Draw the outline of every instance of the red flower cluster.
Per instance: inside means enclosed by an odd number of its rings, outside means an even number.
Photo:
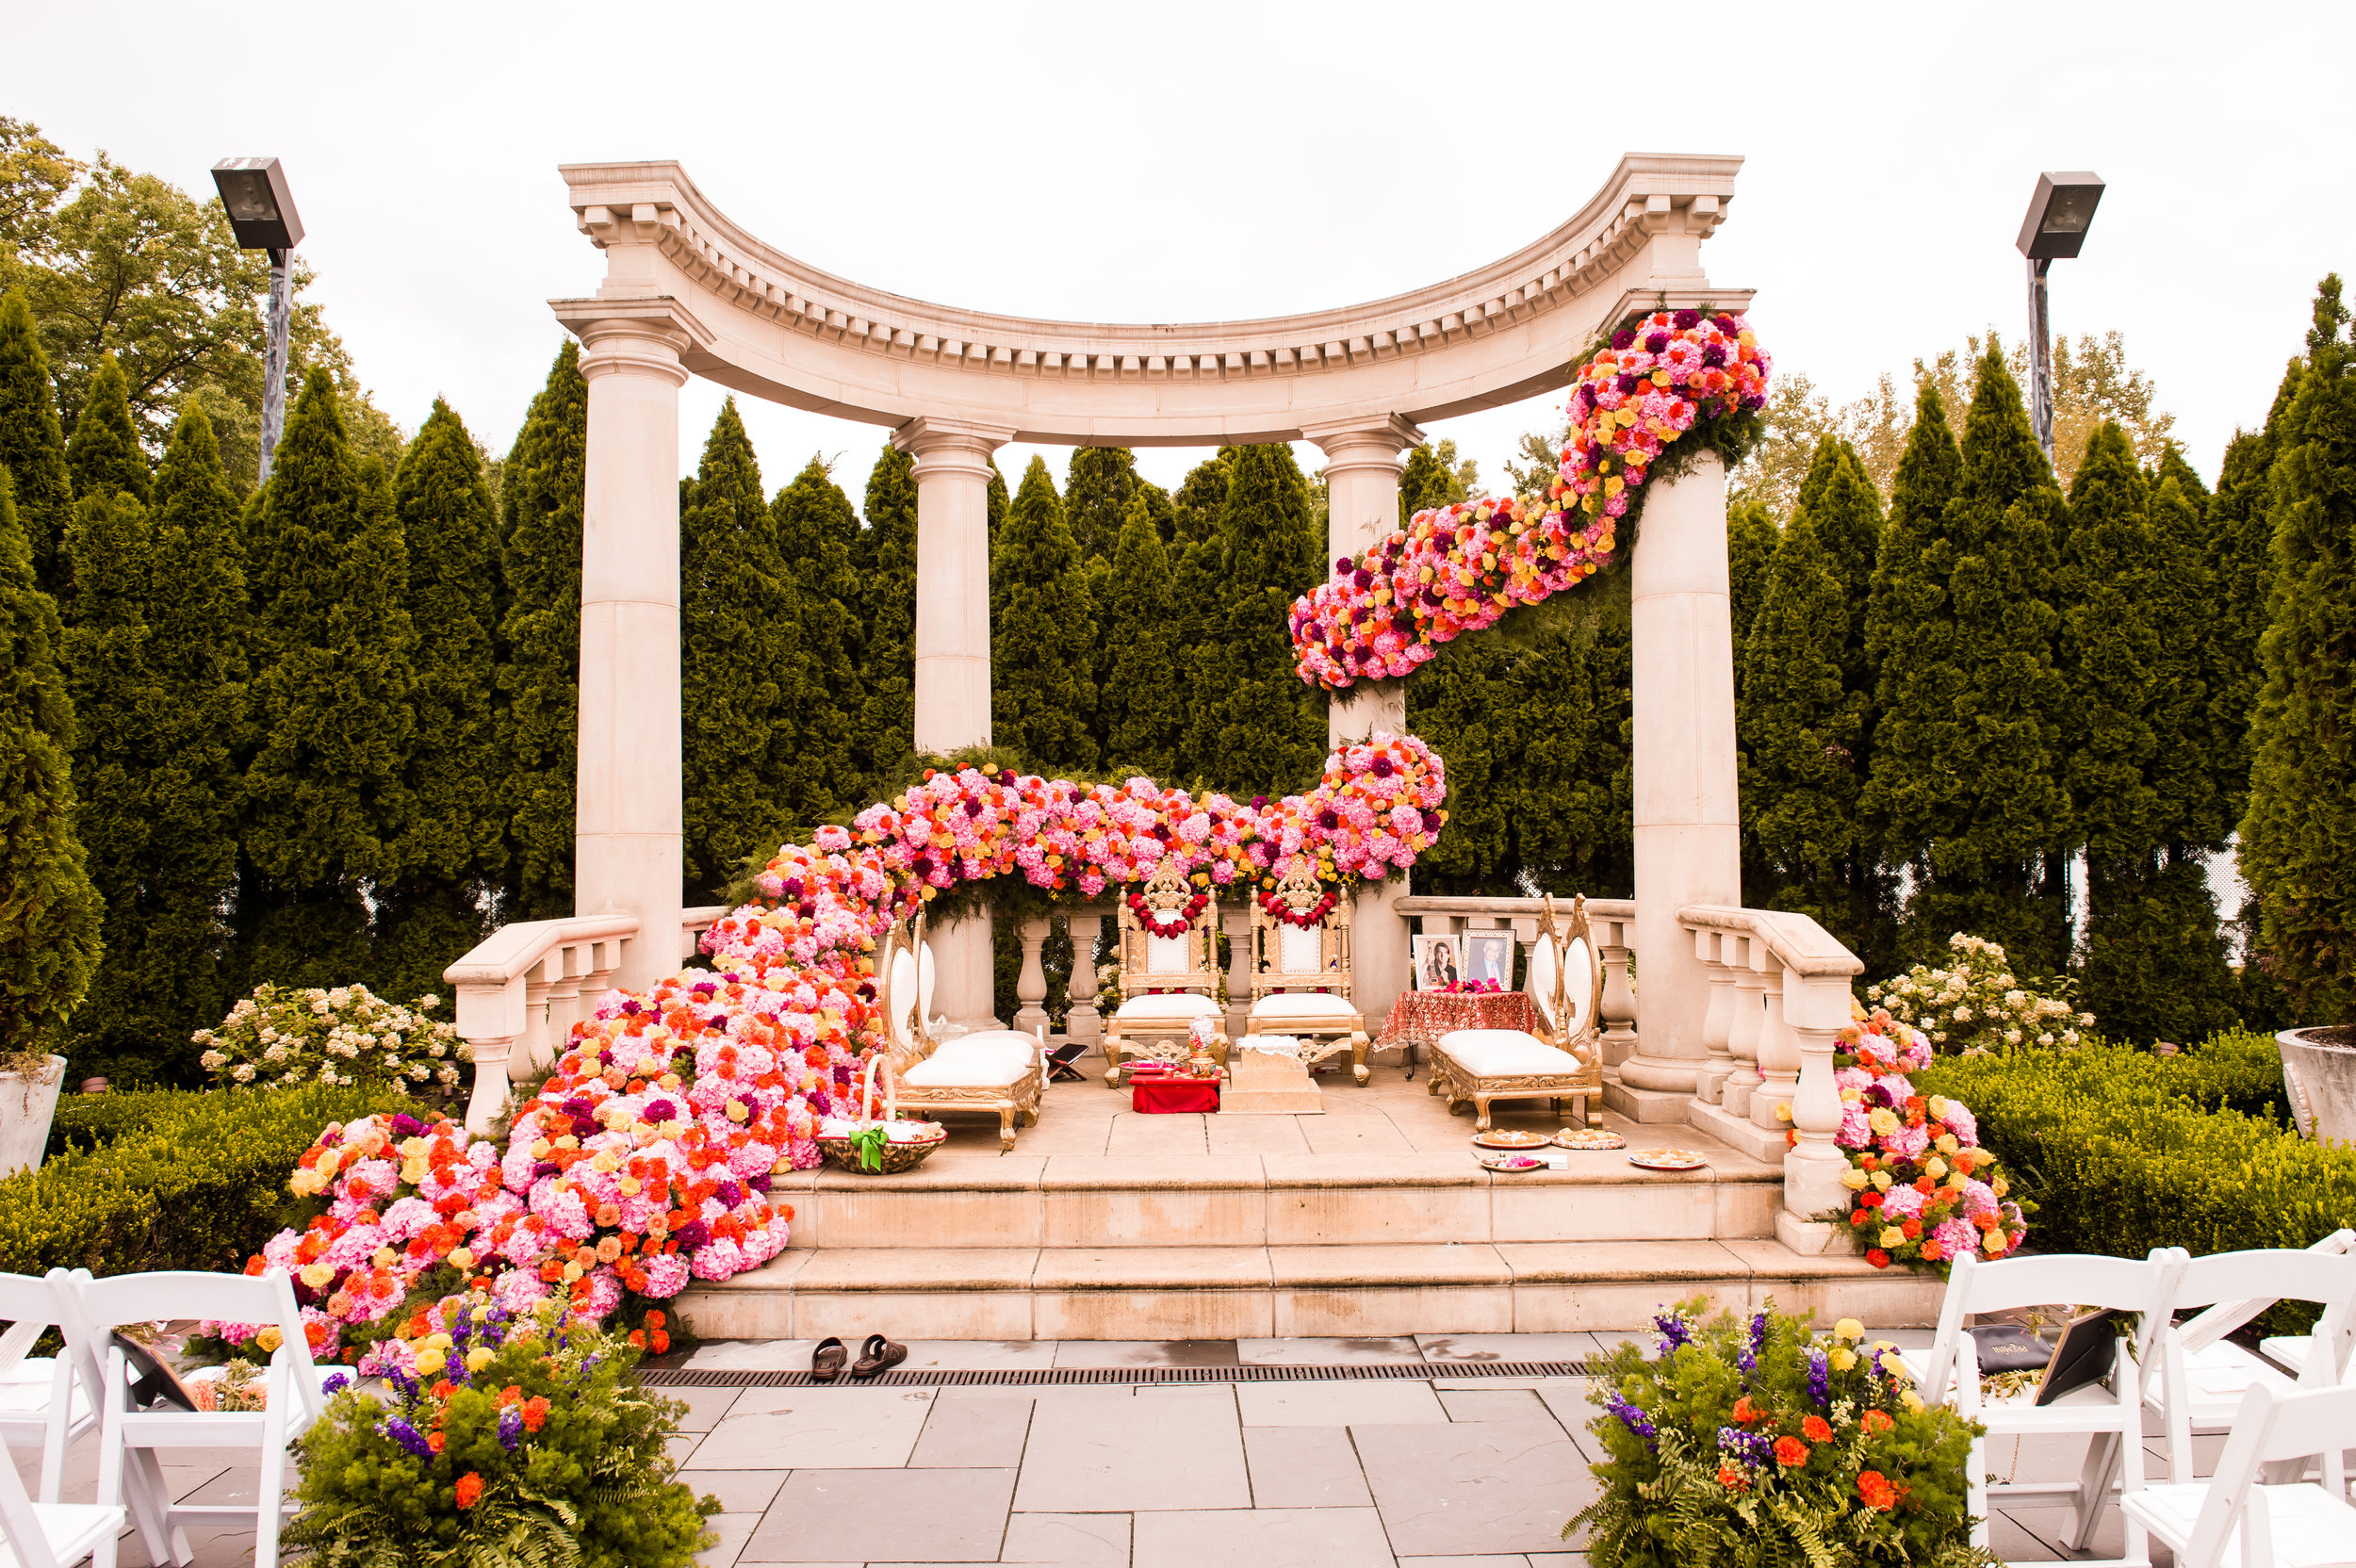
[[[1192,923],[1208,905],[1208,894],[1200,892],[1191,896],[1179,915],[1166,922],[1153,911],[1140,893],[1133,891],[1127,897],[1128,907],[1147,931],[1157,938],[1173,939],[1185,936]]]
[[[1272,892],[1263,890],[1258,895],[1263,909],[1271,917],[1284,923],[1306,929],[1317,927],[1336,906],[1337,899],[1333,892],[1328,891],[1306,911],[1296,913]]]

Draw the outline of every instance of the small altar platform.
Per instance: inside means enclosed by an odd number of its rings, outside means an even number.
[[[1775,1239],[1783,1171],[1687,1126],[1644,1126],[1607,1112],[1605,1123],[1639,1148],[1673,1145],[1703,1152],[1710,1166],[1682,1174],[1639,1169],[1620,1151],[1572,1152],[1568,1170],[1494,1175],[1475,1163],[1471,1114],[1456,1115],[1394,1066],[1357,1087],[1346,1069],[1321,1076],[1322,1115],[1138,1115],[1100,1079],[1055,1086],[1011,1153],[999,1153],[995,1119],[952,1118],[948,1145],[916,1170],[886,1178],[823,1168],[777,1178],[772,1197],[794,1209],[790,1249],[768,1266],[719,1283],[695,1282],[678,1303],[702,1337],[782,1339],[883,1332],[899,1339],[1202,1339],[1628,1330],[1643,1326],[1661,1303],[1699,1295],[1732,1310],[1763,1304],[1894,1326],[1935,1321],[1939,1282],[1871,1267],[1851,1253],[1802,1257]],[[1552,1133],[1562,1123],[1545,1108],[1498,1109],[1497,1125]]]

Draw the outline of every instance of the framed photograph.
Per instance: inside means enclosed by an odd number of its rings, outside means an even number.
[[[1464,946],[1464,979],[1473,982],[1494,982],[1499,991],[1513,989],[1514,939],[1511,931],[1467,932],[1463,939]]]
[[[1463,978],[1463,956],[1459,939],[1452,935],[1415,935],[1412,939],[1416,990],[1437,990]]]

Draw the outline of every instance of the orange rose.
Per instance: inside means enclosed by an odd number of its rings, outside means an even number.
[[[485,1486],[478,1473],[470,1472],[458,1480],[454,1489],[456,1505],[462,1511],[472,1508],[479,1500]]]

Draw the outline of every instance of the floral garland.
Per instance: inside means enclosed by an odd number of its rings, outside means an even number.
[[[1438,993],[1450,994],[1502,994],[1504,988],[1499,981],[1493,979],[1469,980],[1459,979],[1444,983],[1432,989]]]
[[[1133,891],[1127,895],[1126,903],[1133,915],[1151,936],[1167,939],[1177,939],[1186,935],[1196,918],[1200,916],[1209,902],[1207,893],[1198,892],[1191,896],[1179,915],[1166,922],[1153,911],[1140,893]]]
[[[1853,1196],[1847,1206],[1822,1217],[1841,1222],[1871,1265],[1941,1269],[1967,1251],[1996,1259],[2018,1250],[2026,1233],[2025,1219],[1997,1166],[1997,1156],[1978,1142],[1976,1119],[1960,1101],[1917,1095],[1907,1075],[1932,1064],[1933,1046],[1922,1033],[1878,1011],[1843,1030],[1834,1061],[1843,1117],[1835,1140],[1851,1160],[1841,1184]]]
[[[1272,891],[1263,890],[1258,895],[1262,908],[1269,917],[1283,923],[1305,929],[1317,928],[1338,905],[1338,897],[1329,890],[1308,910],[1296,912]]]
[[[1568,407],[1571,431],[1545,504],[1492,497],[1424,511],[1361,555],[1337,559],[1332,578],[1292,605],[1289,624],[1300,678],[1335,691],[1366,679],[1407,677],[1453,638],[1491,627],[1513,608],[1540,602],[1595,575],[1615,559],[1621,523],[1628,520],[1644,480],[1697,424],[1762,409],[1772,361],[1740,315],[1686,309],[1632,318],[1588,355]]]

